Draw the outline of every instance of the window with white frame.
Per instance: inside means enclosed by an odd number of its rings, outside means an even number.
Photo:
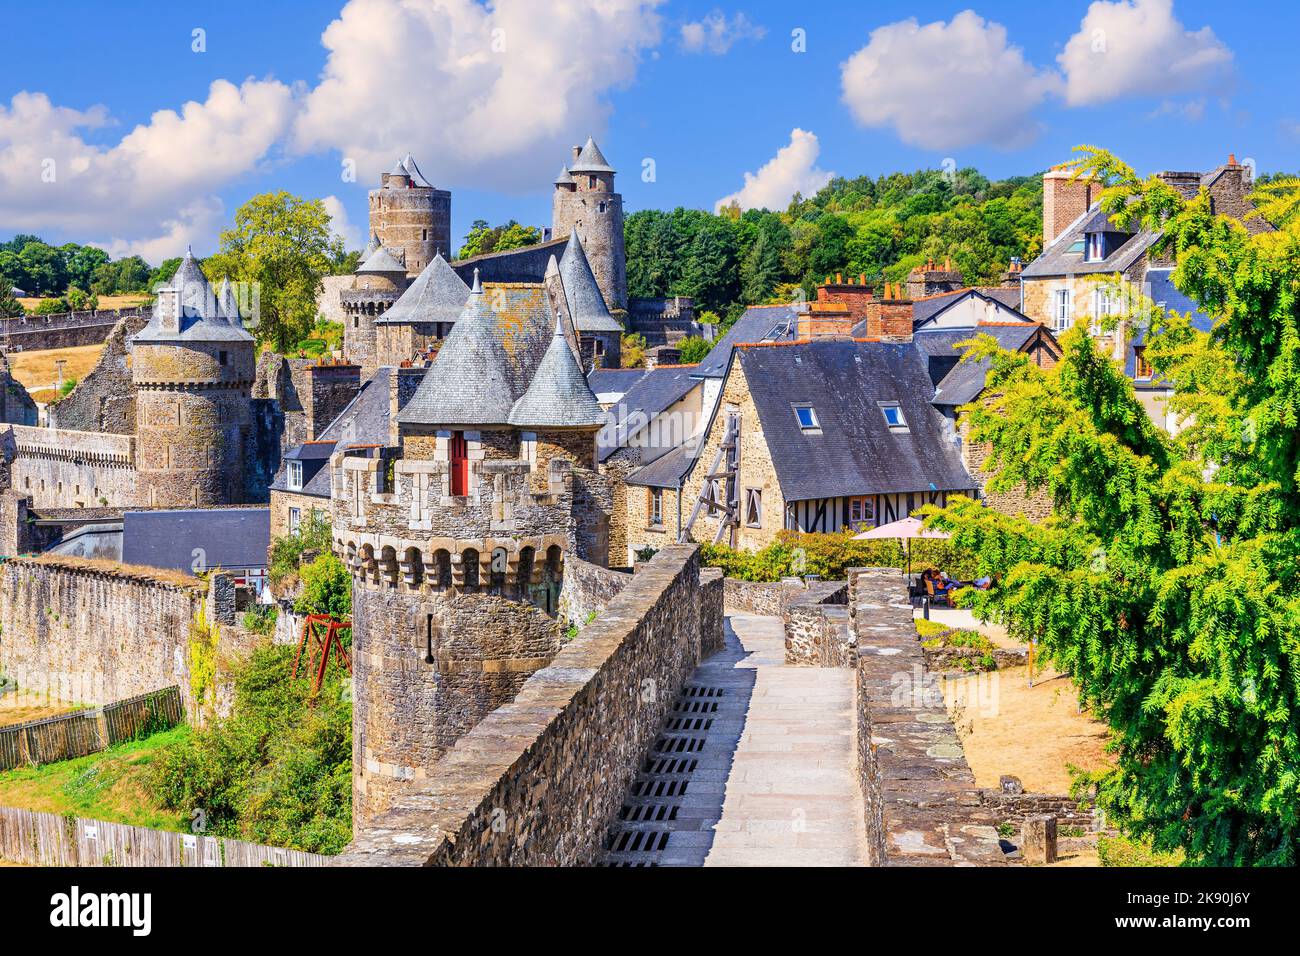
[[[745,495],[745,523],[747,527],[756,528],[762,528],[762,490],[757,488],[747,488]]]
[[[662,527],[663,523],[663,494],[662,489],[652,488],[648,490],[648,503],[649,525],[655,528]]]
[[[1105,257],[1104,252],[1104,235],[1101,233],[1089,233],[1087,236],[1086,253],[1085,258],[1088,261],[1099,261]]]
[[[531,467],[535,468],[537,459],[537,436],[535,432],[529,432],[525,431],[520,433],[521,460],[526,461]]]
[[[804,405],[795,405],[793,408],[801,430],[805,432],[814,432],[820,430],[820,424],[816,411],[812,406]]]
[[[1059,289],[1055,291],[1054,302],[1054,331],[1060,332],[1068,329],[1073,325],[1072,308],[1072,291],[1068,289]]]
[[[289,461],[287,464],[287,485],[290,490],[301,490],[303,486],[303,467],[301,461]]]
[[[288,528],[291,535],[298,531],[301,524],[301,509],[296,507],[291,507],[288,511]]]
[[[1104,331],[1102,320],[1116,311],[1117,305],[1117,297],[1112,289],[1105,287],[1098,287],[1093,290],[1092,297],[1092,310],[1093,320],[1090,326],[1090,334],[1097,335]]]
[[[907,431],[908,425],[900,406],[898,402],[879,402],[879,406],[886,422],[891,431]]]
[[[854,497],[849,500],[849,518],[850,526],[855,530],[862,530],[874,526],[874,499],[870,497]]]

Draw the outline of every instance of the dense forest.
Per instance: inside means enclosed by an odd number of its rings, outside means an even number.
[[[698,311],[712,311],[728,322],[749,304],[789,300],[800,285],[809,296],[816,284],[832,273],[865,274],[869,282],[902,280],[911,269],[927,260],[950,258],[971,283],[994,283],[1014,255],[1028,261],[1040,252],[1042,183],[1039,175],[991,181],[971,168],[950,173],[934,169],[879,177],[836,178],[809,199],[796,194],[785,211],[724,209],[718,214],[678,207],[674,211],[644,210],[628,216],[625,229],[629,296],[691,295]]]

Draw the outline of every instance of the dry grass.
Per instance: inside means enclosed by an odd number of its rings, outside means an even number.
[[[10,563],[26,563],[51,566],[78,571],[94,572],[116,577],[150,581],[187,589],[206,590],[206,585],[200,578],[177,571],[125,564],[106,559],[89,558],[67,555],[44,554],[36,556],[13,558]]]
[[[1068,794],[1071,781],[1068,766],[1095,771],[1111,762],[1103,750],[1109,737],[1105,725],[1078,710],[1077,692],[1066,676],[1040,672],[1032,689],[1028,684],[1028,667],[1014,667],[987,674],[944,681],[945,701],[961,736],[966,756],[979,787],[998,788],[1000,775],[1009,774],[1020,778],[1027,793]]]
[[[99,360],[105,345],[94,345],[58,349],[11,352],[6,355],[14,378],[25,387],[37,402],[49,402],[59,394],[53,386],[58,379],[57,361],[64,361],[63,376],[65,381],[71,377],[79,381],[91,372]]]
[[[149,302],[151,297],[147,295],[133,294],[125,294],[121,295],[102,295],[98,297],[98,307],[100,311],[135,307]],[[44,299],[36,297],[27,297],[16,300],[29,312],[33,312]]]
[[[20,695],[8,694],[0,698],[0,727],[57,716],[78,709],[75,705],[58,702],[25,702]]]

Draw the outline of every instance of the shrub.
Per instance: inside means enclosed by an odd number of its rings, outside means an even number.
[[[331,525],[328,517],[312,509],[303,518],[297,530],[289,535],[276,539],[272,542],[268,579],[272,586],[278,588],[285,580],[298,573],[301,556],[307,551],[328,552],[332,545]]]
[[[303,674],[291,680],[294,647],[261,647],[236,671],[234,708],[229,718],[215,721],[160,755],[151,771],[150,784],[162,806],[187,814],[202,810],[208,833],[322,853],[340,852],[351,838],[351,696],[347,691],[346,674],[332,665],[318,697],[309,701],[311,679]]]
[[[263,636],[271,634],[274,630],[278,614],[278,605],[258,605],[246,612],[243,616],[242,622],[245,629]]]
[[[722,568],[726,576],[754,582],[772,582],[786,576],[816,575],[826,580],[843,580],[852,567],[902,567],[906,564],[904,548],[897,540],[854,540],[854,531],[847,530],[838,533],[814,534],[783,530],[774,542],[755,552],[718,545],[705,544],[701,546],[701,561],[704,566]],[[954,578],[967,580],[974,575],[975,567],[972,557],[943,539],[920,539],[912,542],[912,563],[914,570],[930,566],[941,568]]]
[[[295,612],[311,614],[327,614],[341,620],[350,616],[352,611],[351,594],[351,577],[340,559],[331,552],[326,552],[301,569],[303,589],[294,606]]]

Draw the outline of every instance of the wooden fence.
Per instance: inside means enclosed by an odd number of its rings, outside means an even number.
[[[96,708],[0,728],[0,771],[23,765],[38,765],[95,753],[115,744],[134,739],[142,734],[172,727],[184,719],[179,687],[173,686]]]
[[[259,866],[318,867],[326,865],[330,857],[289,849],[265,846],[227,838],[181,833],[0,806],[0,858],[19,864],[71,867],[252,867]]]

